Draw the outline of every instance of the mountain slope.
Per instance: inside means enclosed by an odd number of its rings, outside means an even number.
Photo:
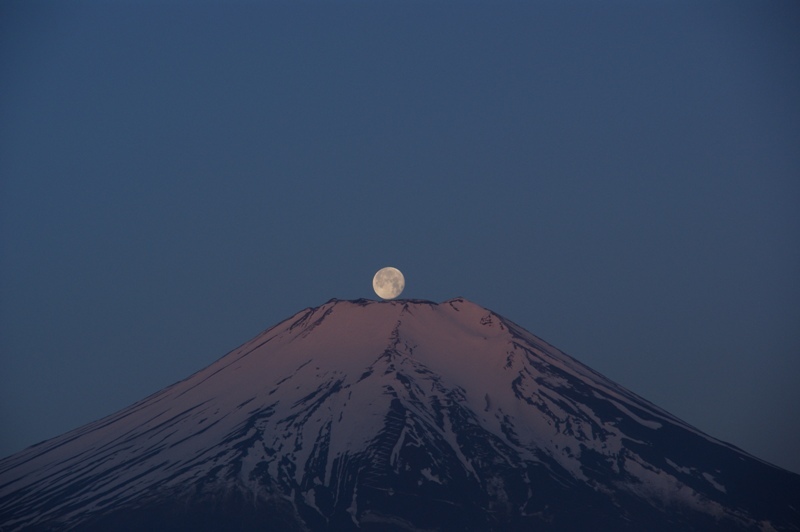
[[[77,528],[86,530],[131,529],[251,530],[268,523],[280,530],[439,530],[716,530],[799,530],[800,479],[704,434],[584,366],[508,320],[461,298],[439,304],[423,301],[332,301],[292,316],[197,373],[113,415],[0,460],[0,526],[1,530]]]

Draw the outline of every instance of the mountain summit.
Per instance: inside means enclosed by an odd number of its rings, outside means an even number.
[[[117,413],[0,460],[0,530],[545,530],[651,530],[800,530],[800,476],[775,467],[704,434],[606,378],[499,315],[459,297],[439,304],[426,301],[334,301],[304,310],[274,326],[197,373]]]

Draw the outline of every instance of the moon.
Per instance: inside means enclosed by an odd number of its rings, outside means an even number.
[[[393,299],[399,296],[402,292],[405,286],[405,280],[403,274],[397,269],[393,267],[384,267],[377,272],[373,279],[373,288],[376,294],[381,298],[385,300]]]

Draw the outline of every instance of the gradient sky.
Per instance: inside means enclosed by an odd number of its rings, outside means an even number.
[[[370,282],[376,269],[393,264],[407,276],[404,297],[441,301],[460,295],[503,315],[633,391],[706,432],[777,465],[800,473],[800,98],[800,4],[794,1],[430,2],[173,2],[3,1],[0,13],[0,457],[113,412],[198,370],[282,319],[331,299],[374,298]]]

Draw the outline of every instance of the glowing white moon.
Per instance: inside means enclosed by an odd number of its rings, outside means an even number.
[[[397,269],[393,267],[384,267],[377,272],[373,279],[373,289],[378,296],[383,299],[393,299],[399,296],[402,292],[405,286],[405,280],[403,274]]]

